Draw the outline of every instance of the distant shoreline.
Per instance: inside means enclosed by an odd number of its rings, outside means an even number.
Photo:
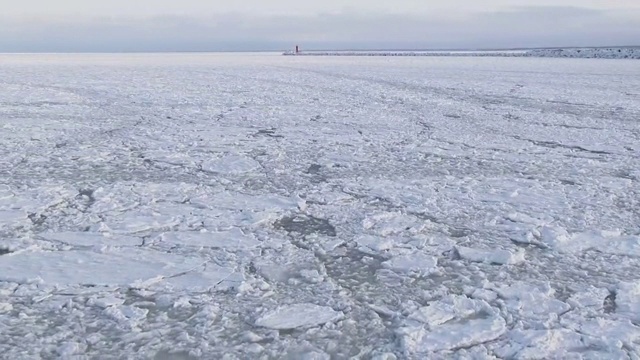
[[[588,58],[617,59],[640,59],[640,47],[578,47],[574,48],[550,48],[528,49],[494,50],[462,50],[440,51],[303,51],[301,52],[289,51],[284,52],[283,55],[290,56],[346,56],[369,57],[533,57],[556,58]]]
[[[640,52],[640,45],[626,45],[622,46],[577,46],[555,47],[533,47],[511,48],[433,48],[429,49],[419,48],[372,48],[368,49],[340,48],[333,49],[323,48],[306,49],[302,52],[386,52],[414,52],[418,53],[425,52],[498,52],[525,51],[540,50],[603,49],[638,49]],[[138,51],[134,50],[110,51],[85,51],[81,50],[71,51],[57,51],[53,50],[45,51],[4,51],[0,49],[0,54],[184,54],[229,53],[281,53],[286,50],[281,49],[243,50],[142,50]]]

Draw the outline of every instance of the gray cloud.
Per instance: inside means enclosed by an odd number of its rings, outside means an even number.
[[[512,9],[489,12],[459,13],[454,16],[359,13],[353,12],[329,13],[301,16],[271,15],[255,16],[232,13],[208,17],[180,16],[159,16],[147,18],[99,17],[83,19],[32,19],[28,21],[13,19],[0,19],[0,51],[24,52],[33,51],[55,52],[76,51],[155,51],[280,50],[299,43],[306,48],[500,48],[559,46],[634,45],[640,38],[640,11],[602,10],[574,7],[518,7]]]

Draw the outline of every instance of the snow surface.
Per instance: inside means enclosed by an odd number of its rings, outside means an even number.
[[[0,357],[11,359],[90,358],[173,359],[437,359],[448,358],[639,359],[640,349],[640,68],[632,61],[476,57],[352,58],[283,57],[278,54],[0,55]]]

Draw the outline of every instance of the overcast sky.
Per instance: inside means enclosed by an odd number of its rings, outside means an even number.
[[[306,48],[392,48],[396,49],[419,48],[497,48],[566,46],[640,45],[640,0],[385,0],[327,0],[315,1],[293,0],[89,0],[0,0],[0,51],[204,51],[227,50],[278,50],[299,44]]]

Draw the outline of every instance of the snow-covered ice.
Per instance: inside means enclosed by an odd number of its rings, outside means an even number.
[[[0,355],[9,359],[74,358],[210,359],[346,359],[502,358],[639,359],[640,355],[640,71],[635,60],[540,59],[517,53],[510,57],[284,57],[279,54],[220,54],[88,55],[0,55]],[[560,53],[549,50],[536,56],[597,57],[633,57],[634,52],[576,49]]]
[[[342,318],[344,314],[335,311],[329,307],[306,303],[307,304],[298,304],[281,307],[273,311],[268,313],[256,320],[257,326],[280,330],[284,330],[308,327],[312,327],[325,324],[325,323],[338,320]]]
[[[407,324],[399,331],[405,354],[409,357],[427,356],[431,352],[451,350],[471,347],[495,340],[504,334],[507,330],[505,319],[499,315],[497,310],[482,300],[474,300],[459,296],[449,296],[420,309],[408,316]]]
[[[187,257],[152,251],[136,249],[125,249],[100,252],[71,250],[63,251],[22,252],[18,254],[9,254],[4,256],[2,260],[2,273],[0,273],[0,281],[7,281],[19,283],[41,282],[45,284],[58,286],[81,285],[97,286],[102,285],[142,286],[166,280],[190,286],[189,282],[181,281],[192,276],[192,272],[200,276],[204,274],[208,275],[211,282],[207,285],[212,287],[229,277],[233,273],[233,269],[226,269],[213,264],[207,264],[207,260],[194,256]],[[200,268],[207,269],[200,272]],[[197,283],[192,285],[203,286]]]
[[[505,250],[483,250],[470,248],[462,246],[459,246],[455,248],[458,255],[463,259],[473,262],[485,262],[485,263],[502,265],[509,264],[507,265],[517,264],[525,261],[524,250],[511,251]]]
[[[416,252],[409,255],[403,255],[395,256],[381,264],[385,267],[403,274],[418,273],[424,275],[431,273],[437,270],[437,257],[426,255]]]
[[[635,256],[640,256],[640,235],[624,235],[620,230],[612,231],[592,231],[570,234],[564,229],[544,226],[536,233],[540,238],[543,243],[560,251],[575,252],[582,252],[588,250],[596,250],[604,253]]]
[[[616,303],[618,312],[635,322],[640,322],[640,282],[637,281],[633,283],[622,283],[617,290]]]

